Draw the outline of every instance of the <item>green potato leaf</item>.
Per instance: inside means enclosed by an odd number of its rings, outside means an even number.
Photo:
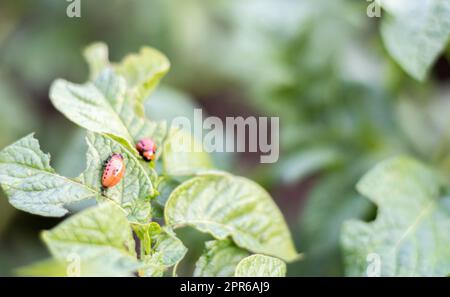
[[[114,249],[122,252],[131,256],[136,256],[134,242],[130,225],[123,210],[112,202],[105,202],[74,215],[63,222],[53,229],[42,233],[43,240],[48,246],[52,254],[57,258],[64,259],[69,253],[75,253],[83,257],[99,250]]]
[[[41,151],[38,142],[31,134],[0,151],[0,184],[7,195],[11,204],[18,209],[31,213],[45,216],[58,217],[65,215],[68,211],[65,207],[65,205],[91,198],[98,198],[101,194],[98,189],[82,184],[79,180],[71,179],[58,175],[50,165],[50,156]]]
[[[241,260],[249,255],[247,251],[240,248],[235,245],[229,240],[213,240],[205,243],[205,249],[203,253],[196,263],[194,273],[194,277],[233,277],[237,266]]]
[[[85,49],[84,55],[89,65],[90,71],[90,77],[93,81],[105,67],[112,67],[116,73],[124,77],[127,83],[127,90],[131,96],[139,102],[143,102],[156,87],[161,79],[170,70],[170,63],[166,56],[157,50],[150,47],[142,47],[139,52],[128,55],[119,63],[109,63],[108,48],[106,44],[100,42],[92,44]],[[143,116],[143,108],[140,108],[140,116]]]
[[[161,232],[161,227],[158,223],[154,222],[151,222],[147,224],[133,224],[132,226],[134,231],[140,240],[140,245],[141,253],[150,254],[152,250],[152,245],[155,240],[156,235],[160,234]]]
[[[18,209],[38,215],[58,217],[65,215],[68,211],[67,205],[87,199],[95,199],[102,201],[106,199],[114,201],[124,209],[128,215],[130,221],[140,223],[147,223],[151,217],[151,208],[150,199],[156,194],[149,175],[149,170],[145,169],[140,161],[124,147],[121,143],[106,135],[89,133],[87,139],[89,150],[87,156],[88,163],[86,171],[79,178],[71,179],[58,175],[50,165],[50,156],[41,151],[37,140],[31,135],[25,137],[4,149],[0,153],[0,184],[7,195],[11,204]],[[113,153],[121,153],[125,156],[126,174],[120,183],[102,193],[101,177],[103,173],[104,162]]]
[[[139,114],[139,110],[144,108],[142,103],[137,101],[126,92],[127,83],[123,77],[116,75],[112,69],[107,68],[99,74],[95,81],[86,83],[82,85],[76,84],[60,79],[57,80],[52,84],[50,92],[50,98],[54,106],[69,119],[80,126],[93,132],[109,134],[127,147],[132,152],[137,153],[134,143],[140,139],[146,137],[150,137],[161,147],[166,131],[166,122],[161,122],[155,123],[144,118]]]
[[[187,251],[187,249],[183,244],[180,239],[178,239],[172,231],[166,228],[164,231],[157,235],[152,239],[155,243],[151,254],[144,257],[143,261],[145,264],[145,268],[140,270],[140,276],[163,276],[165,271],[166,271],[171,267],[178,264],[184,257]]]
[[[162,254],[162,263],[167,267],[175,265],[183,258],[187,251],[186,247],[183,244],[175,235],[172,231],[166,228],[163,233],[159,234],[156,239],[155,247],[154,248],[156,252]]]
[[[98,263],[108,263],[108,267],[127,272],[136,271],[141,265],[136,258],[135,245],[130,225],[123,210],[112,202],[106,202],[85,210],[71,217],[51,230],[42,232],[42,237],[54,258],[60,261],[67,261],[71,259],[80,261],[81,266],[84,261],[90,263],[95,260],[91,266]],[[79,270],[83,270],[82,265]]]
[[[382,0],[382,5],[389,14],[382,22],[381,31],[384,43],[389,53],[402,67],[405,71],[417,80],[424,80],[428,71],[440,53],[444,51],[450,38],[450,2],[447,0],[432,0],[428,1],[418,0]]]
[[[216,238],[222,240],[230,236],[239,247],[258,253],[263,253],[277,256],[288,261],[294,260],[298,257],[288,228],[280,211],[267,192],[257,184],[244,178],[222,173],[210,173],[195,177],[183,183],[172,192],[166,204],[165,213],[165,221],[169,226],[176,227],[190,225],[203,232],[208,232]]]
[[[432,171],[422,164],[407,157],[399,157],[381,163],[364,176],[357,187],[361,194],[367,197],[378,206],[378,214],[375,221],[368,223],[357,221],[349,221],[344,224],[341,237],[347,274],[353,276],[377,275],[386,276],[447,276],[450,272],[450,235],[448,231],[450,227],[450,198],[441,196],[442,184],[440,178]]]
[[[286,264],[278,258],[271,257],[264,255],[257,254],[247,257],[240,261],[236,268],[235,276],[240,277],[284,277],[286,274]]]
[[[89,80],[93,81],[97,78],[104,68],[106,68],[110,66],[108,47],[105,43],[101,42],[98,42],[91,44],[84,49],[83,55],[89,67]]]
[[[126,78],[129,90],[131,91],[136,99],[141,102],[148,97],[150,93],[154,90],[159,83],[160,79],[170,70],[170,63],[166,56],[154,49],[149,47],[142,47],[138,54],[131,54],[125,57],[115,68],[118,73]],[[144,109],[142,107],[142,115],[144,114]]]

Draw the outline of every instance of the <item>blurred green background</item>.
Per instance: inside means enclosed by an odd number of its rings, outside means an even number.
[[[288,275],[344,275],[338,241],[341,222],[349,218],[372,219],[376,213],[376,208],[356,192],[355,183],[374,164],[390,156],[407,153],[445,172],[450,172],[450,116],[450,51],[438,58],[426,83],[420,83],[409,77],[387,54],[379,32],[380,19],[366,16],[367,2],[347,0],[220,0],[212,1],[190,0],[81,0],[81,18],[68,18],[65,11],[70,2],[50,0],[3,0],[0,4],[0,148],[29,133],[35,132],[45,151],[51,152],[53,164],[61,174],[75,176],[83,170],[85,148],[81,131],[53,108],[48,97],[49,86],[54,79],[61,77],[71,81],[82,82],[87,78],[87,68],[81,53],[83,48],[96,40],[109,44],[111,60],[117,61],[130,52],[136,52],[142,45],[150,45],[164,52],[172,63],[171,71],[157,91],[146,103],[147,116],[154,119],[170,119],[178,115],[192,116],[193,107],[202,107],[205,113],[223,118],[227,116],[280,116],[281,155],[276,164],[259,164],[259,153],[223,154],[215,158],[217,167],[254,179],[268,189],[286,217],[299,251],[306,253],[305,260],[288,265]],[[47,219],[14,210],[2,195],[0,202],[0,275],[14,275],[14,268],[45,257],[48,253],[39,239],[39,230],[50,228],[58,223],[59,219]],[[181,275],[189,275],[193,264],[203,248],[199,242],[209,237],[188,229],[182,231],[182,238],[191,250],[179,269]]]

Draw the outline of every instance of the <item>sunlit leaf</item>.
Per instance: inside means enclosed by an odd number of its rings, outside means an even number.
[[[71,217],[51,230],[43,232],[42,237],[54,257],[60,261],[94,261],[109,262],[109,267],[114,267],[117,269],[129,272],[137,270],[140,265],[136,258],[135,245],[130,225],[123,210],[113,203],[107,202],[94,207],[90,208]]]
[[[7,147],[0,152],[0,183],[3,189],[9,198],[9,202],[15,207],[24,211],[45,216],[64,216],[68,211],[64,205],[87,199],[100,197],[100,190],[83,184],[78,180],[66,178],[57,174],[50,165],[50,156],[41,151],[38,142],[32,135],[28,135],[15,143]]]
[[[160,52],[150,47],[142,47],[139,53],[126,56],[119,64],[115,65],[115,69],[117,73],[125,77],[127,81],[129,91],[133,93],[132,95],[139,101],[146,99],[151,92],[158,84],[160,80],[170,69],[170,64],[168,58]]]
[[[259,253],[264,253],[277,256],[288,261],[296,259],[298,255],[293,244],[289,230],[280,211],[267,192],[257,184],[244,178],[222,173],[212,173],[195,177],[183,183],[173,191],[166,204],[165,213],[166,223],[170,226],[177,227],[189,225],[194,227],[201,231],[210,233],[219,240],[231,237],[238,246]]]
[[[194,273],[194,277],[229,277],[234,276],[235,271],[238,264],[243,258],[247,257],[249,253],[233,244],[230,240],[216,240],[214,241],[209,241],[205,243],[205,249],[203,253],[196,263]]]
[[[166,126],[164,122],[158,123],[152,122],[138,115],[137,110],[144,107],[126,93],[126,82],[124,78],[115,74],[111,69],[104,69],[94,82],[89,82],[82,85],[75,84],[61,79],[56,80],[52,85],[50,92],[50,97],[55,107],[69,119],[82,127],[94,132],[110,134],[125,145],[131,152],[135,152],[134,143],[145,137],[151,137],[160,147],[166,132]]]
[[[450,198],[442,196],[442,181],[437,175],[424,165],[406,157],[399,157],[381,163],[364,176],[358,185],[358,190],[365,196],[378,205],[378,214],[375,221],[368,223],[357,221],[350,221],[344,224],[341,238],[347,274],[354,276],[376,275],[387,276],[447,276],[450,271],[450,235],[448,231],[450,227]]]
[[[388,14],[383,19],[381,30],[385,46],[389,52],[405,71],[418,80],[424,80],[428,71],[440,53],[443,52],[450,38],[450,2],[447,0],[431,0],[427,1],[419,0],[382,0],[381,2]]]
[[[174,233],[167,229],[165,231],[155,236],[154,240],[155,242],[152,253],[144,257],[143,261],[146,267],[140,271],[140,276],[163,276],[164,272],[171,267],[178,264],[183,258],[187,252],[187,248],[183,244],[180,239],[177,238]]]
[[[284,277],[286,273],[286,264],[281,260],[276,258],[258,254],[256,254],[245,258],[239,262],[238,266],[236,267],[235,276],[242,277]]]

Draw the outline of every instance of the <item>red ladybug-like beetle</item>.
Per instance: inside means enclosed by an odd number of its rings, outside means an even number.
[[[151,138],[145,138],[143,139],[142,139],[136,144],[136,148],[142,157],[147,161],[153,161],[155,158],[156,149],[157,149],[156,145]]]
[[[102,185],[105,189],[113,187],[118,184],[121,180],[125,172],[125,167],[124,160],[122,155],[118,153],[114,153],[106,162],[102,177]]]

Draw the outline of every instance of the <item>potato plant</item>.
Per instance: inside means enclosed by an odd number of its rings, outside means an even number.
[[[290,276],[450,276],[450,202],[449,197],[450,163],[450,0],[390,0],[202,1],[135,0],[117,2],[112,10],[109,1],[83,1],[83,18],[76,20],[65,19],[66,2],[11,1],[0,8],[8,18],[0,18],[0,73],[0,147],[20,137],[32,126],[46,150],[42,149],[32,133],[0,151],[0,236],[0,274],[8,274],[25,259],[41,253],[19,239],[28,237],[24,231],[43,229],[25,221],[48,223],[44,218],[12,217],[16,212],[7,204],[36,215],[67,218],[58,227],[42,232],[42,239],[53,257],[18,269],[19,275],[146,276],[186,275],[187,266],[195,276],[281,276],[286,274],[286,264],[299,258],[282,215],[267,192],[255,182],[220,170],[243,172],[272,193],[284,210],[297,246],[306,256],[288,267]],[[187,145],[181,140],[194,140],[190,133],[176,129],[164,121],[180,115],[185,116],[198,105],[216,116],[249,113],[280,118],[280,160],[274,164],[246,164],[249,156],[239,154],[239,164],[232,156],[198,153],[199,142]],[[166,56],[148,46],[117,63],[110,63],[105,44],[93,44],[84,51],[91,73],[85,85],[56,79],[49,92],[54,107],[78,127],[70,141],[63,140],[64,119],[54,118],[43,102],[48,100],[48,84],[61,73],[79,82],[84,77],[80,54],[75,50],[98,38],[105,39],[117,53],[126,53],[148,40],[169,55],[175,66],[164,87],[153,92],[170,67]],[[157,150],[146,156],[134,147],[147,137],[156,143]],[[38,110],[14,104],[23,96],[19,90],[39,101]],[[113,156],[121,156],[111,164],[105,178],[105,163]],[[110,176],[124,162],[123,177]],[[196,238],[202,233],[210,238],[205,244]],[[81,161],[87,149],[87,164]],[[52,151],[52,166],[49,155],[42,151]]]
[[[203,254],[197,261],[194,276],[285,276],[287,263],[298,258],[289,230],[281,213],[267,192],[259,185],[245,178],[215,170],[208,154],[193,149],[197,142],[180,141],[193,138],[185,131],[170,126],[165,122],[152,121],[144,116],[143,103],[169,69],[169,60],[154,48],[144,47],[138,53],[127,56],[119,63],[110,63],[106,45],[97,43],[88,47],[84,53],[90,69],[89,81],[81,85],[61,79],[55,80],[50,89],[50,101],[65,117],[86,130],[87,158],[86,169],[76,178],[61,177],[51,166],[49,154],[43,152],[33,134],[24,137],[0,151],[0,183],[11,204],[18,209],[41,216],[60,217],[67,215],[71,206],[87,200],[96,201],[96,205],[69,216],[55,228],[42,232],[42,238],[53,258],[20,269],[21,274],[30,275],[142,276],[164,276],[171,272],[176,276],[176,267],[188,251],[175,232],[178,227],[190,226],[213,236],[215,240],[207,242]],[[105,168],[104,162],[114,154],[120,154],[125,168],[124,174],[117,185],[107,188],[101,183]],[[144,138],[151,138],[157,146],[156,160],[148,162],[141,157],[134,145]]]

